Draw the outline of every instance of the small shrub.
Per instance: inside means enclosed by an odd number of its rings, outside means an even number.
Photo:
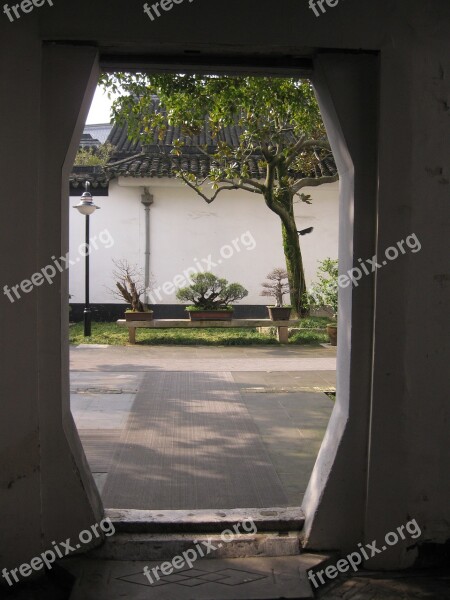
[[[311,286],[307,294],[307,303],[310,308],[331,308],[334,317],[336,317],[338,308],[338,261],[328,258],[319,263],[317,275],[318,281]]]

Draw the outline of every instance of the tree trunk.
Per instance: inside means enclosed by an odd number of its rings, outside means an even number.
[[[293,214],[289,226],[283,222],[282,227],[283,245],[290,289],[291,304],[298,317],[302,315],[303,300],[306,288],[303,264],[297,228]]]
[[[294,213],[294,192],[291,186],[285,162],[279,158],[267,165],[267,176],[265,185],[264,198],[268,207],[280,217],[282,225],[283,245],[286,267],[291,295],[291,304],[298,317],[302,316],[303,302],[306,287],[302,256]]]
[[[281,185],[274,189],[273,180],[269,182],[268,188],[264,197],[268,207],[280,217],[282,224],[282,234],[284,251],[290,291],[291,305],[299,318],[302,313],[304,295],[306,290],[304,271],[299,239],[294,213],[294,195],[290,189],[287,181],[283,181],[283,175],[282,168],[278,166],[278,171],[281,183]]]

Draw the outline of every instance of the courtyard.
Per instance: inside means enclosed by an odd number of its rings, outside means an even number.
[[[71,349],[71,407],[90,467],[106,508],[163,509],[220,509],[300,506],[333,408],[333,396],[326,393],[335,390],[336,348],[320,346],[257,347],[155,346],[122,347],[97,344],[79,344]]]

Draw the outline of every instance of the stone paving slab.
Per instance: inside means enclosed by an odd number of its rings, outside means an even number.
[[[297,600],[314,598],[306,574],[309,562],[300,557],[294,557],[197,560],[192,569],[181,569],[154,581],[153,586],[143,573],[144,566],[150,569],[159,567],[161,563],[79,560],[71,566],[72,572],[79,576],[69,600],[121,600],[125,598],[132,600]]]
[[[79,371],[71,370],[70,379],[71,383],[70,385],[72,393],[125,393],[136,394],[143,377],[143,373],[138,371],[130,372],[123,372],[115,371],[113,378],[110,372],[88,371],[83,368]],[[84,367],[89,366],[86,363]]]
[[[95,430],[108,429],[121,429],[126,426],[127,419],[135,398],[135,394],[97,394],[92,392],[88,394],[71,394],[71,408],[77,428],[83,430],[91,429]]]

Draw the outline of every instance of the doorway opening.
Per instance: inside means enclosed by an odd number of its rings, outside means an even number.
[[[91,216],[92,239],[98,244],[90,256],[91,302],[94,317],[93,336],[81,339],[82,323],[73,326],[72,410],[90,465],[106,509],[191,510],[300,507],[333,408],[336,348],[329,343],[326,327],[336,313],[337,279],[339,185],[336,167],[308,80],[224,75],[108,75],[102,80],[119,99],[122,111],[114,123],[87,123],[71,176],[71,205],[89,181],[91,194],[103,210]],[[241,302],[234,307],[233,328],[213,327],[217,320],[195,324],[185,318],[179,290],[205,281],[210,274],[215,275],[208,292],[185,297],[194,302],[201,296],[215,295],[223,278],[246,289]],[[137,347],[124,347],[126,330],[118,327],[134,284],[143,305],[153,310],[152,328],[139,328]],[[297,272],[293,267],[281,208],[285,199],[277,199],[268,207],[268,173],[277,159],[272,192],[275,198],[286,185],[292,192],[292,214],[304,268]],[[278,345],[267,311],[267,303],[293,305],[295,276],[302,278],[301,307],[293,306],[287,344]],[[81,260],[70,273],[72,320],[80,322],[86,280]],[[192,111],[182,104],[191,85],[190,103],[203,87],[203,115],[183,128],[180,123]],[[71,256],[76,256],[83,233],[83,219],[71,211]],[[139,119],[126,107],[132,93],[141,100]],[[167,95],[171,86],[178,86],[177,94]],[[275,297],[268,302],[261,293]],[[261,319],[260,327],[249,327]]]

